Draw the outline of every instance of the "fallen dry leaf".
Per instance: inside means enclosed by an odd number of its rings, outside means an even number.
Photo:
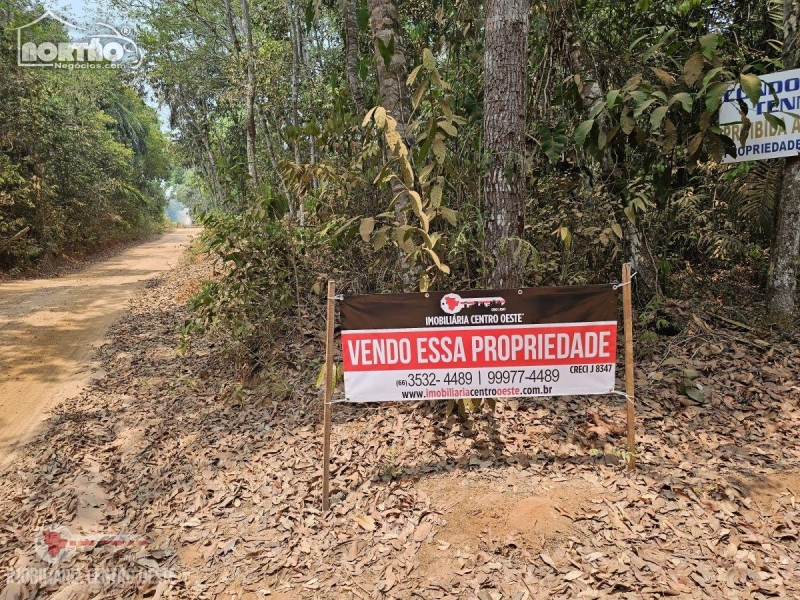
[[[414,541],[421,542],[425,540],[431,532],[432,528],[432,524],[429,522],[424,522],[415,529],[413,537]]]
[[[355,515],[354,519],[363,529],[370,532],[374,531],[376,527],[375,522],[373,518],[365,515]]]
[[[496,599],[637,597],[800,597],[800,515],[796,507],[800,491],[800,386],[798,345],[768,331],[741,332],[704,316],[700,307],[675,304],[689,325],[682,334],[652,343],[652,353],[637,360],[637,472],[627,474],[620,452],[626,447],[624,402],[615,397],[570,397],[499,402],[492,416],[477,415],[464,421],[444,415],[444,405],[334,406],[331,513],[320,512],[320,398],[308,366],[325,354],[321,333],[277,336],[295,362],[268,364],[266,379],[243,385],[213,339],[198,340],[186,355],[175,354],[176,327],[185,317],[185,286],[212,277],[210,265],[198,263],[176,269],[137,295],[98,352],[106,375],[78,396],[59,405],[36,439],[20,453],[18,462],[0,477],[0,573],[42,566],[32,543],[43,524],[72,524],[97,514],[99,527],[149,537],[148,549],[101,549],[75,555],[69,567],[85,575],[97,569],[133,569],[136,576],[92,591],[99,598],[155,597],[183,599],[273,596],[296,600],[369,598]],[[51,598],[59,587],[16,588],[4,579],[0,595]],[[687,372],[705,400],[700,404],[679,393]],[[308,305],[300,309],[303,323],[318,323],[324,307]],[[769,353],[755,339],[769,341]]]

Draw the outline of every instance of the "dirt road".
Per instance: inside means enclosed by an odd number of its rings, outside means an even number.
[[[91,360],[93,350],[102,344],[107,328],[124,309],[128,298],[152,277],[176,265],[183,249],[199,229],[178,229],[157,240],[132,248],[109,260],[61,278],[18,281],[0,285],[0,467],[7,465],[13,457],[13,451],[29,437],[50,409],[59,402],[76,394],[93,377],[99,376],[98,368]]]

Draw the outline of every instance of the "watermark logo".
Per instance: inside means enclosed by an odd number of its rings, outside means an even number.
[[[461,298],[458,294],[450,293],[441,298],[440,305],[444,312],[451,315],[458,313],[464,308],[468,308],[474,306],[497,307],[501,307],[505,305],[505,299],[501,297],[471,298]]]
[[[146,546],[149,542],[144,538],[129,535],[111,534],[75,535],[64,525],[53,525],[45,528],[35,536],[34,545],[37,556],[47,563],[53,564],[66,559],[77,551],[88,551],[101,546],[128,547]]]
[[[41,588],[46,587],[58,587],[74,584],[96,587],[131,585],[139,589],[158,585],[162,582],[166,582],[168,590],[177,579],[177,573],[173,570],[161,567],[151,568],[128,568],[119,566],[113,567],[96,568],[90,567],[82,569],[47,566],[36,568],[21,568],[5,571],[5,585],[14,585],[14,584]],[[0,581],[0,589],[4,583]]]
[[[144,54],[130,36],[131,30],[127,27],[116,28],[106,23],[95,23],[92,28],[82,27],[69,22],[49,10],[35,20],[17,29],[17,65],[23,67],[47,67],[71,70],[78,69],[118,68],[125,67],[135,69],[141,66]],[[48,18],[63,25],[70,41],[66,41],[42,39],[42,31],[36,25]]]
[[[79,552],[88,552],[97,547],[110,546],[117,548],[139,548],[149,545],[149,540],[136,536],[104,533],[81,535],[74,534],[64,525],[50,525],[34,536],[34,549],[36,554],[45,563],[34,566],[23,566],[3,571],[6,585],[17,585],[39,587],[59,587],[70,584],[86,585],[92,587],[122,586],[149,587],[156,585],[166,585],[168,590],[177,579],[177,572],[157,563],[149,552],[137,553],[133,558],[127,557],[122,564],[114,565],[105,560],[101,566],[91,565],[91,557],[83,561],[66,561]],[[4,589],[4,583],[0,580],[0,590]],[[166,551],[166,555],[171,555],[171,551]]]

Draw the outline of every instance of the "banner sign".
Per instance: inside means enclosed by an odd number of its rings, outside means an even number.
[[[448,293],[442,292],[345,296],[340,303],[345,396],[350,402],[363,402],[496,397],[520,397],[603,394],[615,389],[617,293],[610,285],[531,288]]]
[[[795,156],[800,152],[800,120],[792,116],[800,114],[800,68],[760,76],[762,83],[761,96],[757,106],[751,103],[738,83],[726,91],[720,110],[719,121],[723,133],[734,141],[737,151],[736,159],[726,154],[722,163],[729,163]],[[741,146],[740,139],[743,125],[740,110],[740,102],[747,108],[746,116],[751,122],[745,145]],[[781,120],[785,123],[785,130],[774,122],[770,123],[766,114]]]

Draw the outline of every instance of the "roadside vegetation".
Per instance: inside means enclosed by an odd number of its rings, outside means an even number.
[[[136,5],[130,15],[143,24],[139,41],[149,50],[148,79],[169,110],[177,147],[195,191],[188,200],[206,230],[207,249],[217,260],[217,276],[194,299],[185,334],[215,332],[248,371],[284,352],[272,343],[276,331],[305,327],[296,317],[318,304],[328,278],[334,277],[343,293],[591,283],[617,280],[623,260],[634,263],[637,302],[653,333],[680,329],[680,320],[669,308],[671,300],[700,300],[736,319],[791,323],[795,310],[798,218],[793,187],[794,159],[721,165],[724,156],[733,152],[733,130],[719,127],[719,111],[726,90],[737,82],[751,100],[763,100],[757,75],[797,65],[796,10],[775,0],[611,2],[605,0],[451,4],[382,0],[331,2],[200,2],[186,4],[159,2]],[[742,142],[748,134],[746,113],[735,135]],[[792,130],[793,116],[781,123]]]
[[[798,67],[800,3],[786,0],[497,0],[456,2],[393,0],[112,0],[112,6],[133,24],[147,60],[135,78],[120,73],[55,73],[15,67],[13,28],[41,12],[23,0],[6,9],[0,76],[0,268],[16,268],[75,247],[139,235],[160,223],[168,196],[203,228],[181,263],[143,284],[99,346],[100,378],[56,408],[0,480],[0,598],[140,598],[529,600],[533,598],[800,598],[800,350],[796,291],[800,224],[800,158],[725,164],[735,145],[757,136],[744,109],[737,129],[721,127],[718,112],[732,84],[756,104],[765,97],[758,75]],[[619,368],[615,394],[372,404],[332,401],[330,511],[321,510],[323,459],[321,369],[325,355],[326,281],[334,279],[341,294],[607,283],[618,281],[623,262],[634,264],[636,455],[628,450]],[[148,543],[129,547],[97,544],[68,556],[68,581],[54,575],[33,544],[52,523],[146,536]],[[145,81],[169,115],[170,141],[160,131],[157,113],[140,100]],[[800,130],[800,95],[795,108],[770,126]],[[57,378],[43,360],[31,377]]]
[[[171,159],[169,145],[161,130],[156,110],[146,105],[140,94],[142,84],[119,70],[63,70],[17,66],[17,27],[29,23],[43,14],[41,6],[13,1],[0,10],[1,37],[0,42],[0,270],[9,271],[52,260],[66,253],[88,250],[116,242],[134,239],[161,230],[166,202],[161,183],[169,177]],[[68,41],[65,27],[51,20],[44,20],[34,26],[43,40]]]

